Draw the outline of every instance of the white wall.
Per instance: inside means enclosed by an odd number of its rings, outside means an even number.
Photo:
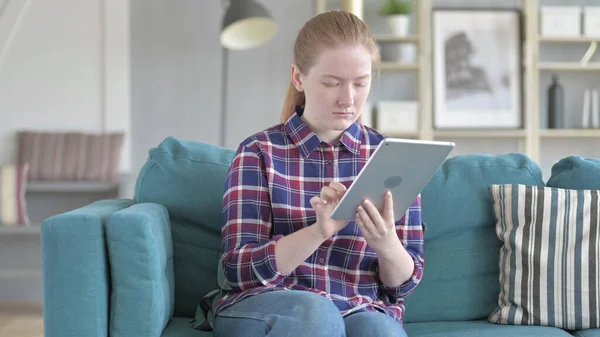
[[[99,132],[103,130],[112,131],[125,131],[127,135],[123,153],[121,170],[127,172],[131,167],[130,135],[131,115],[130,109],[129,30],[129,2],[125,0],[61,0],[43,1],[21,0],[0,0],[0,165],[16,161],[16,131],[25,129],[36,130]],[[42,289],[39,235],[0,235],[0,301],[32,300],[37,301],[42,299]]]
[[[169,1],[163,0],[131,0],[131,63],[132,147],[133,173],[137,173],[147,158],[148,150],[156,146],[166,137],[173,136],[191,140],[203,141],[216,144],[219,140],[219,123],[221,75],[221,51],[219,47],[220,1],[192,0]]]
[[[132,98],[133,172],[138,172],[145,161],[149,149],[159,144],[165,137],[173,136],[185,139],[220,144],[221,74],[222,56],[219,41],[219,34],[223,10],[221,1],[179,0],[173,3],[162,0],[132,0],[131,18]],[[297,33],[303,23],[313,15],[313,1],[301,0],[258,0],[268,8],[279,25],[279,31],[275,38],[267,44],[253,50],[229,52],[226,147],[234,149],[245,136],[277,123],[288,83],[292,54],[292,46]]]
[[[220,130],[221,49],[218,38],[222,13],[222,1],[181,0],[168,3],[164,0],[132,0],[132,61],[133,173],[137,172],[146,159],[148,150],[168,136],[219,144]],[[280,26],[280,30],[274,40],[254,50],[229,52],[227,107],[226,147],[235,148],[240,141],[250,134],[277,123],[289,77],[289,68],[292,56],[292,46],[298,30],[314,13],[313,0],[258,0],[269,9]],[[549,178],[551,165],[562,157],[575,154],[592,157],[600,157],[597,149],[598,139],[544,140],[542,144],[542,158],[540,163],[545,179]],[[371,95],[374,100],[406,98],[415,95],[415,74],[392,72],[383,74],[381,82],[375,83]],[[459,144],[454,154],[475,153],[502,153],[520,151],[521,147],[515,139],[451,139]],[[481,0],[434,0],[434,6],[518,7],[521,1]],[[598,77],[590,74],[583,82],[578,72],[576,81],[568,82],[568,95],[576,97],[582,86],[597,82]],[[566,5],[566,0],[540,0],[543,5],[561,3]],[[378,7],[378,0],[365,0],[366,8]],[[571,111],[580,111],[580,99],[576,98]],[[541,80],[541,94],[545,93],[547,81]],[[382,28],[371,20],[370,25],[380,32]],[[599,0],[581,0],[587,4],[597,4]],[[569,52],[568,48],[558,50],[558,54]],[[330,4],[340,4],[336,0]]]
[[[61,0],[43,1],[21,0],[2,0],[0,4],[0,164],[13,162],[16,158],[16,143],[15,132],[22,129],[43,130],[100,132],[104,125],[108,131],[122,130],[130,134],[129,53],[129,3],[124,0]],[[127,172],[131,168],[129,137],[126,142],[122,160],[122,170]]]
[[[234,149],[242,140],[251,134],[278,123],[286,92],[289,85],[294,42],[298,32],[304,23],[314,15],[314,8],[313,1],[299,0],[263,0],[262,2],[272,13],[275,20],[279,25],[279,30],[274,39],[267,44],[253,50],[229,52],[229,61],[227,121],[226,146]]]

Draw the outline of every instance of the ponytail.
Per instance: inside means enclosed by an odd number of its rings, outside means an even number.
[[[280,122],[283,123],[289,119],[294,112],[294,108],[299,105],[305,105],[305,97],[304,93],[297,90],[291,81],[290,82],[286,95],[281,113]]]

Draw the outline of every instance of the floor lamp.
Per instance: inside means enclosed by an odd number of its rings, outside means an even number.
[[[228,50],[245,50],[257,47],[267,42],[273,38],[277,32],[278,27],[266,8],[254,0],[229,0],[229,5],[226,9],[223,19],[220,38],[222,49],[222,76],[221,99],[221,117],[220,146],[225,147],[226,138],[227,108],[228,58]]]

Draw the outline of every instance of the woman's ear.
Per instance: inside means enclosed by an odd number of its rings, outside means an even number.
[[[291,80],[293,84],[297,91],[302,92],[303,90],[303,77],[297,65],[293,64],[292,63],[291,72]]]

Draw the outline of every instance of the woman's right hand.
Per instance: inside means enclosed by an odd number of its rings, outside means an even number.
[[[336,206],[346,192],[346,187],[342,184],[338,182],[331,182],[328,186],[324,186],[321,190],[320,195],[311,198],[310,202],[314,210],[315,210],[317,219],[314,225],[324,240],[327,239],[345,227],[350,222],[347,220],[340,220],[332,219],[331,215]]]

